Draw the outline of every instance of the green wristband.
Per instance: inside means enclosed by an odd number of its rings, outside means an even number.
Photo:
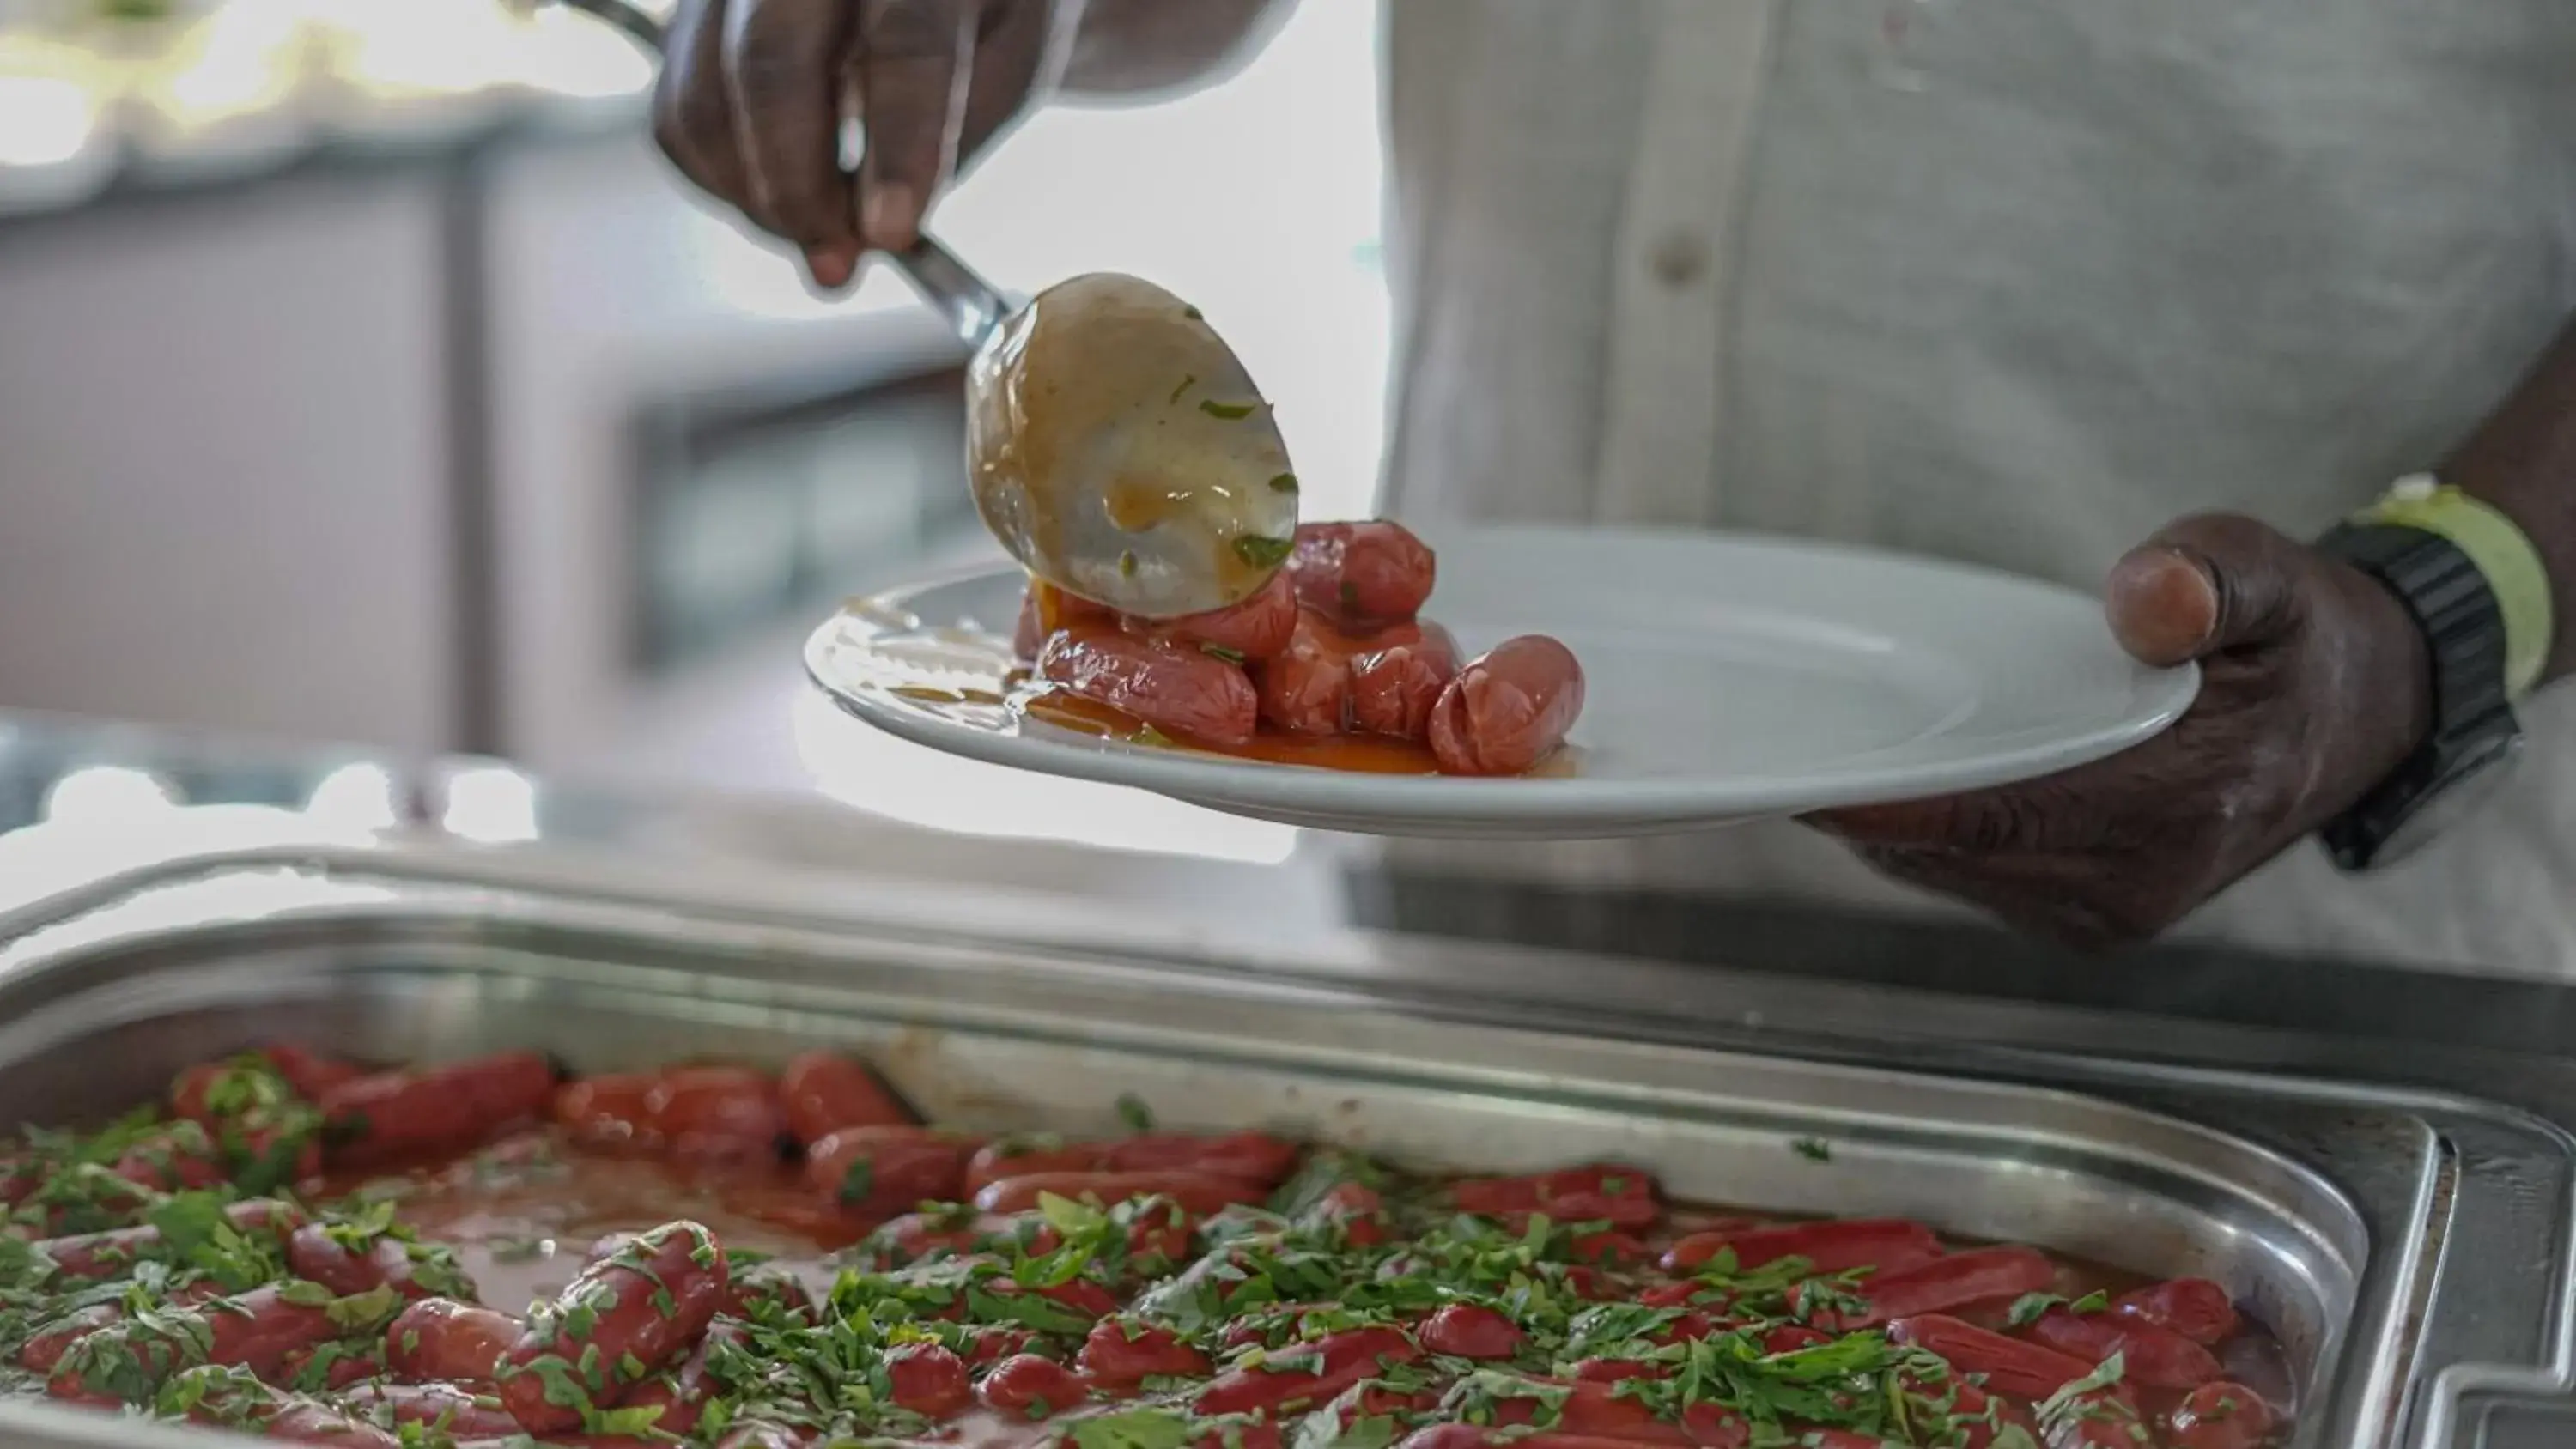
[[[2505,685],[2508,699],[2518,701],[2537,684],[2550,656],[2554,626],[2553,589],[2546,567],[2532,542],[2510,518],[2486,503],[2423,474],[2400,480],[2383,499],[2356,515],[2355,523],[2408,527],[2437,535],[2455,545],[2481,573],[2499,604],[2506,641]]]

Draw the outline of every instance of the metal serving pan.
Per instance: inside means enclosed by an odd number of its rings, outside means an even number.
[[[1454,960],[1423,947],[1380,961],[1376,980],[1199,950],[1171,957],[1011,938],[991,929],[676,906],[533,884],[502,869],[375,857],[343,865],[204,862],[112,884],[5,924],[19,936],[0,951],[0,1115],[36,1122],[93,1120],[156,1094],[181,1065],[267,1038],[305,1038],[374,1059],[444,1058],[508,1045],[549,1049],[587,1071],[707,1054],[771,1061],[821,1041],[867,1051],[920,1106],[961,1123],[1084,1132],[1112,1128],[1117,1095],[1139,1093],[1171,1126],[1281,1126],[1430,1165],[1511,1169],[1608,1156],[1655,1168],[1677,1196],[1775,1211],[1903,1214],[1966,1236],[2022,1240],[2149,1274],[2199,1273],[2227,1282],[2283,1340],[2303,1403],[2298,1445],[2379,1446],[2452,1433],[2461,1391],[2547,1382],[2564,1361],[2565,1216],[2529,1199],[2566,1194],[2567,1138],[2535,1120],[2445,1099],[2154,1068],[2124,1082],[2101,1060],[2062,1063],[2065,1090],[2038,1061],[2004,1081],[1944,1069],[1938,1061],[1870,1062],[1867,1042],[1770,1032],[1763,1052],[1691,1044],[1672,1018],[1544,1012],[1477,983],[1537,964],[1480,946]],[[0,1403],[0,1442],[207,1444],[215,1435]],[[1613,982],[1634,964],[1557,958],[1555,972]],[[2502,1184],[2463,1168],[2463,1145],[2524,1170]],[[2461,1227],[2475,1228],[2488,1271],[2451,1247]],[[1824,1162],[1790,1149],[1804,1137],[1832,1144]],[[2457,1348],[2433,1341],[2465,1318]]]

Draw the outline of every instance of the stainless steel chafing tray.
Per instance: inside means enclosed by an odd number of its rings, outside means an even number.
[[[1134,1091],[1175,1127],[1281,1126],[1427,1164],[1510,1170],[1606,1156],[1653,1167],[1677,1196],[1785,1212],[1902,1213],[1966,1236],[2028,1241],[2149,1274],[2201,1273],[2225,1281],[2283,1340],[2302,1401],[2300,1446],[2576,1442],[2541,1431],[2567,1366],[2570,1138],[2535,1117],[2459,1098],[2029,1052],[2003,1057],[1871,1040],[1868,1021],[1832,1012],[1725,1033],[1764,1048],[1711,1045],[1709,1021],[1635,1010],[1641,966],[1477,946],[1251,959],[1201,939],[1184,949],[1104,948],[1033,914],[988,922],[663,903],[552,883],[505,864],[396,853],[328,860],[199,862],[113,883],[2,924],[17,939],[0,950],[0,1115],[31,1122],[92,1120],[156,1094],[181,1065],[266,1038],[305,1038],[378,1059],[442,1058],[508,1045],[542,1047],[589,1071],[710,1053],[771,1061],[818,1041],[863,1049],[924,1109],[969,1124],[1083,1131],[1113,1127],[1115,1097]],[[36,1444],[210,1443],[209,1434],[0,1402],[0,1441]],[[1542,1007],[1514,982],[1598,982]],[[1804,1137],[1831,1143],[1826,1161],[1791,1149]]]

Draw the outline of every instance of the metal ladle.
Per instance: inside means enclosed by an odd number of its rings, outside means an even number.
[[[968,458],[970,487],[987,528],[1034,575],[1126,614],[1166,618],[1224,608],[1258,591],[1288,554],[1297,522],[1298,485],[1273,416],[1237,357],[1194,308],[1149,282],[1112,273],[1076,277],[1021,303],[995,288],[926,231],[910,246],[886,255],[968,349]],[[633,0],[562,0],[661,54],[666,26]]]

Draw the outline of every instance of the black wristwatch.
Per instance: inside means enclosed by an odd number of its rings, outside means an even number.
[[[2320,539],[2316,546],[2370,574],[2394,594],[2424,634],[2432,667],[2432,730],[2424,742],[2350,810],[2321,829],[2319,837],[2339,867],[2354,872],[2392,863],[2414,851],[2492,796],[2512,772],[2504,767],[2519,753],[2523,737],[2512,707],[2507,682],[2507,637],[2502,609],[2486,578],[2464,550],[2438,533],[2398,524],[2364,522],[2341,526]]]

